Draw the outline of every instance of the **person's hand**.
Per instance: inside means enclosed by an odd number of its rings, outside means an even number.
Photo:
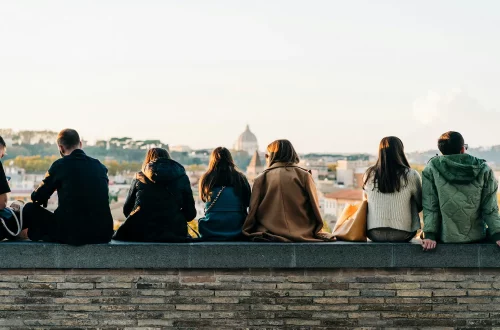
[[[495,242],[497,243],[496,244],[500,247],[500,240]]]
[[[437,244],[436,241],[428,239],[423,239],[421,243],[422,246],[424,251],[427,251],[435,249]]]

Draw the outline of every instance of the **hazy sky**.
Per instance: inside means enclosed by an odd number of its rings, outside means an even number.
[[[58,1],[42,0],[0,0],[0,126],[21,129],[48,129],[75,128],[87,139],[129,136],[139,139],[157,138],[172,145],[185,144],[195,147],[231,146],[248,122],[263,147],[276,138],[289,138],[299,151],[376,152],[379,140],[385,135],[396,135],[402,138],[408,151],[434,148],[438,134],[450,129],[461,130],[470,146],[500,144],[500,0],[385,0],[292,1],[288,0],[198,0],[135,0]]]

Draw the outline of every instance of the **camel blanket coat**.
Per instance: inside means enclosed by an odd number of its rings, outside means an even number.
[[[259,240],[289,242],[297,242],[320,241],[325,240],[325,233],[320,233],[323,225],[319,207],[315,184],[310,172],[297,166],[283,163],[275,163],[255,179],[249,209],[249,213],[243,226],[243,233],[253,240]]]

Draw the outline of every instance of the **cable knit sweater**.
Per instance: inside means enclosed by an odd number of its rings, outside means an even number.
[[[381,193],[378,189],[374,189],[373,178],[368,181],[364,189],[366,198],[368,202],[367,230],[385,227],[411,232],[418,230],[420,227],[420,221],[419,212],[422,211],[422,189],[421,178],[417,171],[410,169],[408,173],[408,184],[404,186],[404,180],[402,179],[402,187],[399,192],[389,193]]]

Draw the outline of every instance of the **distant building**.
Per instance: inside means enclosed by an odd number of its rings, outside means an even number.
[[[185,145],[177,145],[173,146],[169,146],[171,147],[169,148],[171,152],[187,152],[189,153],[193,151],[189,146]]]
[[[319,178],[323,178],[327,176],[328,176],[328,168],[327,163],[326,163],[321,159],[317,160],[313,160],[303,159],[299,164],[299,166],[303,167],[312,171],[315,178],[315,179]]]
[[[342,189],[325,195],[323,201],[323,206],[322,210],[331,228],[333,228],[338,218],[339,218],[347,204],[354,204],[363,200],[363,190],[357,189]]]
[[[262,173],[265,167],[262,163],[260,157],[259,152],[256,150],[254,153],[246,172],[247,174],[247,178],[251,181],[252,181],[261,173]]]
[[[359,188],[362,183],[362,178],[364,173],[368,168],[371,162],[364,160],[358,160],[354,161],[344,160],[338,160],[337,163],[336,175],[337,179],[337,183],[346,187],[357,187]]]
[[[234,150],[239,151],[246,151],[249,155],[253,155],[255,152],[259,150],[258,142],[256,137],[250,130],[249,126],[247,125],[245,130],[238,138],[234,146]]]

